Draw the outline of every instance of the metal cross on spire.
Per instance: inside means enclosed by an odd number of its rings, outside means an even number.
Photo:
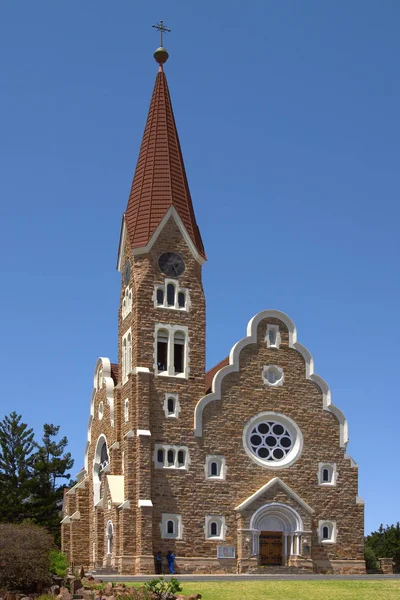
[[[160,45],[162,48],[163,44],[163,33],[170,32],[171,32],[171,30],[165,27],[162,20],[160,20],[160,21],[158,24],[152,25],[152,27],[157,29],[160,33]]]

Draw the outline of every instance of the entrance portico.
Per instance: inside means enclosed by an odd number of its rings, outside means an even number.
[[[252,570],[258,566],[293,567],[300,567],[312,568],[311,553],[311,521],[314,510],[303,500],[286,484],[280,478],[275,477],[235,508],[240,515],[238,522],[238,547],[239,571]]]

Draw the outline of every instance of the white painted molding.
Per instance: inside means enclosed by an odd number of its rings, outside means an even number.
[[[70,517],[71,520],[80,520],[81,517],[80,512],[81,511],[77,511],[73,513]]]
[[[124,436],[124,438],[131,438],[135,437],[135,431],[133,430],[131,430],[127,432]]]
[[[132,375],[135,375],[141,373],[146,373],[146,374],[150,373],[150,369],[149,369],[145,367],[141,367],[139,366],[132,369]]]
[[[137,437],[142,436],[146,437],[147,436],[151,436],[151,434],[150,430],[138,429],[136,433]]]
[[[125,245],[127,229],[126,227],[125,216],[125,212],[122,217],[121,230],[120,235],[120,239],[118,251],[117,265],[117,269],[121,274],[122,272],[122,264],[123,250]]]
[[[196,261],[201,265],[207,260],[201,256],[184,225],[182,220],[174,206],[171,205],[165,214],[146,246],[139,248],[135,248],[132,252],[133,256],[144,254],[149,252],[155,243],[170,218],[173,217],[188,247]]]
[[[104,509],[104,497],[102,498],[94,504],[94,507],[99,509],[102,510]]]
[[[87,472],[85,468],[83,468],[76,474],[76,478],[78,482],[79,481],[87,476]]]
[[[139,499],[138,502],[138,507],[153,507],[153,504],[151,500],[141,499]]]
[[[120,443],[118,441],[114,442],[110,447],[110,450],[116,450],[120,448]]]
[[[356,497],[356,504],[365,505],[365,501],[358,495]]]
[[[350,461],[350,464],[351,468],[357,468],[358,470],[358,465],[350,455],[346,453],[344,456],[344,458]]]
[[[331,392],[326,382],[319,376],[314,373],[314,361],[309,351],[297,341],[297,330],[292,320],[285,314],[276,310],[264,310],[253,317],[249,322],[247,328],[247,336],[235,344],[232,348],[229,357],[229,364],[218,371],[215,375],[212,382],[212,392],[200,399],[195,408],[194,417],[194,433],[196,437],[202,437],[202,418],[204,409],[210,402],[221,399],[221,388],[222,382],[225,376],[231,373],[238,372],[240,367],[240,353],[246,346],[257,343],[257,329],[260,322],[265,319],[270,318],[274,318],[278,319],[284,323],[288,329],[289,333],[289,347],[298,351],[303,357],[305,361],[306,373],[306,378],[314,382],[320,389],[322,393],[323,403],[323,409],[330,412],[335,415],[340,425],[340,447],[346,447],[348,440],[348,423],[341,410],[331,403]]]
[[[119,509],[123,510],[130,509],[130,500],[125,500],[123,503],[118,506],[118,510]]]
[[[91,397],[90,410],[87,433],[87,442],[85,448],[85,464],[84,468],[87,472],[89,471],[88,458],[91,441],[91,434],[92,424],[94,417],[94,408],[96,393],[96,377],[98,369],[102,364],[103,370],[103,375],[106,388],[106,397],[108,405],[110,408],[110,414],[111,426],[114,427],[114,392],[115,386],[111,374],[111,363],[109,359],[105,357],[99,357],[96,363],[94,374],[94,385]]]
[[[284,491],[301,505],[305,510],[311,514],[315,512],[304,500],[277,476],[265,484],[257,491],[236,507],[234,510],[239,512],[245,509],[250,506],[253,502],[274,486],[279,485]]]
[[[61,520],[60,524],[70,524],[71,522],[71,518],[70,516],[66,516]]]

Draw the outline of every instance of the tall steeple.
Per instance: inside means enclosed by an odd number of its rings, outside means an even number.
[[[168,53],[163,47],[159,47],[154,54],[155,59],[159,66],[141,146],[125,215],[127,231],[133,250],[146,247],[168,211],[173,207],[178,215],[201,259],[206,259],[204,247],[196,221],[187,179],[167,82],[163,67],[168,57]]]

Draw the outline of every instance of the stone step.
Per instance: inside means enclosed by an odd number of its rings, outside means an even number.
[[[260,566],[254,567],[249,569],[249,573],[256,574],[272,575],[287,574],[310,574],[311,570],[306,568],[297,567],[279,566],[269,566]]]

